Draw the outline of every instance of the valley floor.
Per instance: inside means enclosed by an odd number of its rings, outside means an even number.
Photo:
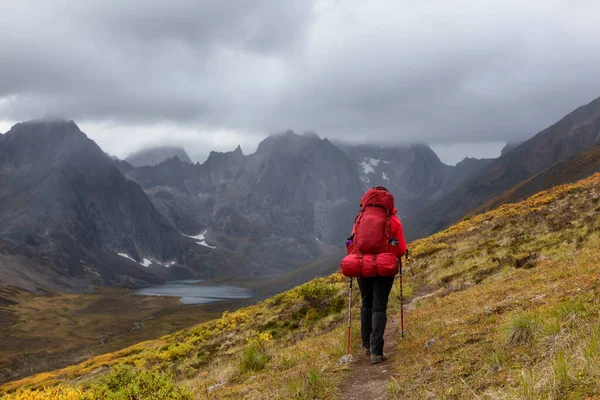
[[[79,363],[96,355],[115,351],[139,342],[156,338],[220,316],[224,310],[237,308],[244,302],[230,301],[206,305],[183,306],[176,297],[152,296],[137,296],[126,290],[103,288],[92,294],[72,294],[58,293],[41,296],[10,288],[0,288],[0,384],[9,381]]]

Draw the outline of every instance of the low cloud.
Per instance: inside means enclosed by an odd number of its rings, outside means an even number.
[[[121,154],[144,145],[175,140],[190,144],[201,157],[206,145],[225,150],[242,142],[251,149],[266,134],[287,129],[314,130],[323,136],[357,142],[406,143],[423,141],[443,147],[456,143],[489,143],[526,139],[575,108],[600,96],[600,53],[598,49],[600,3],[590,0],[566,1],[501,1],[433,0],[425,2],[375,0],[367,3],[348,0],[296,1],[175,0],[170,2],[144,0],[90,2],[53,0],[41,3],[0,1],[3,11],[0,16],[0,88],[0,120],[16,121],[47,116],[72,118],[85,127],[86,132],[109,151]]]

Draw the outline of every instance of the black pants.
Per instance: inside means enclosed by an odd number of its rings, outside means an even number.
[[[379,277],[365,278],[359,277],[358,282],[362,300],[361,317],[361,334],[363,347],[370,349],[371,354],[378,355],[383,355],[384,339],[384,334],[387,321],[387,308],[389,296],[394,282],[394,277]]]

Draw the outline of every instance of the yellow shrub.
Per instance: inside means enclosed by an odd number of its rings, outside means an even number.
[[[23,390],[9,395],[5,395],[3,398],[7,400],[78,400],[82,397],[83,393],[82,389],[63,386],[56,386],[58,387],[45,388],[39,391],[27,390]]]
[[[264,332],[256,332],[255,334],[248,338],[247,337],[247,341],[250,345],[264,350],[270,343],[272,339],[272,335],[268,333]]]

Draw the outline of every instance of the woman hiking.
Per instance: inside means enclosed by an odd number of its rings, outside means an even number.
[[[386,187],[377,186],[368,190],[361,200],[360,211],[356,219],[352,233],[347,242],[347,248],[348,256],[343,259],[341,265],[343,274],[350,277],[357,276],[362,301],[361,314],[361,333],[363,349],[366,355],[370,357],[373,364],[381,363],[386,357],[383,352],[384,344],[384,334],[387,321],[387,309],[388,301],[401,258],[406,253],[406,243],[401,223],[396,210],[393,197]]]

